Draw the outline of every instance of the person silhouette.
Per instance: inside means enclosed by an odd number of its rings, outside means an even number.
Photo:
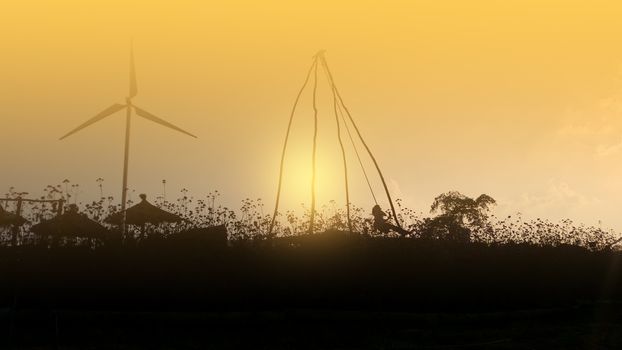
[[[373,228],[378,231],[386,234],[391,231],[393,231],[401,235],[407,235],[411,233],[411,232],[405,230],[399,227],[388,222],[387,214],[383,212],[380,206],[376,204],[372,209],[372,214],[374,218]]]

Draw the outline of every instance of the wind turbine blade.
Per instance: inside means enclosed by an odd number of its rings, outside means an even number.
[[[164,126],[180,132],[195,138],[197,138],[198,137],[168,122],[142,109],[134,105],[135,106],[133,106],[135,110],[137,115],[154,122]]]
[[[137,94],[137,85],[135,67],[134,58],[133,45],[133,43],[131,47],[130,58],[130,81],[129,98],[134,98]]]
[[[92,118],[88,120],[59,139],[62,140],[71,135],[111,115],[125,108],[127,105],[119,104],[114,104]]]

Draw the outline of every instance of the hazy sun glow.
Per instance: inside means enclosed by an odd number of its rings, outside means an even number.
[[[315,52],[324,49],[344,98],[385,173],[392,194],[419,211],[427,212],[435,195],[455,189],[473,197],[485,192],[499,201],[498,211],[507,215],[519,211],[530,217],[569,218],[622,229],[622,221],[617,208],[622,207],[622,86],[620,82],[622,57],[622,4],[618,1],[492,1],[422,1],[88,1],[8,1],[0,14],[0,39],[3,43],[0,88],[2,191],[11,186],[38,196],[44,187],[67,178],[81,185],[84,201],[99,195],[95,179],[103,177],[105,194],[119,197],[123,148],[123,119],[122,112],[60,142],[57,138],[114,102],[123,102],[128,90],[129,41],[134,37],[139,94],[134,103],[199,136],[198,141],[141,119],[133,123],[129,183],[133,191],[159,195],[162,179],[167,179],[169,196],[186,187],[198,197],[218,188],[229,206],[236,207],[243,197],[262,197],[267,206],[273,205],[281,150],[290,109]],[[290,208],[310,199],[311,110],[307,93],[296,120],[293,146],[288,154],[283,195]],[[318,161],[318,199],[321,205],[332,198],[344,205],[343,177],[328,93],[321,91]],[[370,208],[371,198],[355,158],[349,158],[354,203]],[[377,177],[372,179],[377,193],[382,193]]]

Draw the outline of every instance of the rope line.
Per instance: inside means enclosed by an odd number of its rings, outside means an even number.
[[[357,158],[362,171],[371,194],[375,204],[379,204],[378,203],[376,196],[370,181],[368,175],[353,137],[350,131],[350,129],[342,111],[342,107],[338,103],[333,105],[337,108],[336,112],[338,112],[342,120]],[[343,145],[341,141],[340,124],[339,120],[337,120],[337,124],[339,140],[341,145],[344,152]],[[337,100],[336,91],[331,84],[331,90],[335,103]],[[331,78],[327,71],[325,66],[324,72],[329,83],[331,82]],[[346,191],[348,191],[347,179],[346,177]],[[344,161],[345,164],[345,158]],[[349,205],[349,199],[348,202]]]
[[[361,133],[356,124],[352,116],[347,107],[343,101],[343,99],[335,85],[334,80],[330,71],[327,64],[325,57],[322,55],[321,57],[322,63],[328,74],[330,78],[330,82],[338,98],[340,103],[358,135],[361,142],[367,151],[375,166],[381,180],[394,217],[396,222],[397,226],[401,228],[401,224],[399,220],[385,180],[381,170],[373,154],[367,144],[364,140]]]
[[[356,155],[360,166],[364,176],[369,189],[375,203],[375,204],[379,204],[378,203],[376,196],[370,181],[368,175],[361,158],[359,152],[352,135],[350,129],[344,116],[341,107],[337,105],[338,110],[341,117],[346,130]]]

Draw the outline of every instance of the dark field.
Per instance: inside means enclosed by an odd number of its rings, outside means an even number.
[[[105,247],[94,250],[76,247],[50,249],[33,247],[5,248],[0,252],[2,319],[5,344],[19,348],[193,348],[335,348],[405,349],[413,348],[560,349],[616,349],[622,346],[622,293],[619,264],[621,253],[609,251],[593,252],[573,246],[543,247],[524,245],[493,246],[407,239],[371,238],[335,233],[315,236],[238,243],[232,246],[201,245],[195,242],[162,242],[131,247]]]
[[[582,304],[567,308],[473,313],[411,313],[326,310],[284,310],[269,312],[130,312],[105,311],[91,312],[70,310],[38,311],[21,311],[15,315],[12,341],[3,336],[5,346],[29,349],[201,349],[209,348],[228,349],[246,348],[265,349],[618,349],[622,343],[622,304],[586,305]],[[5,312],[0,316],[3,324],[9,325],[9,313]]]

